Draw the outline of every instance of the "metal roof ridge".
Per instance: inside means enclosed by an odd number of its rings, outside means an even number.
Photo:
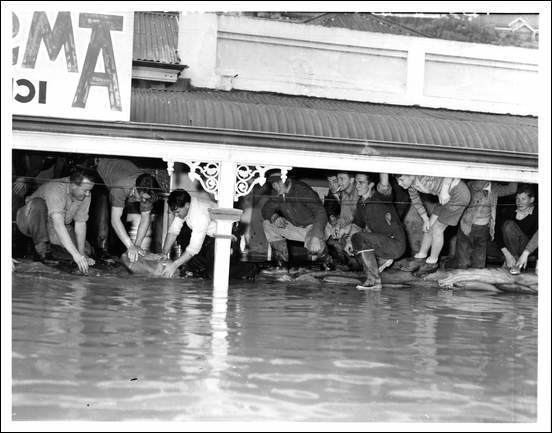
[[[155,88],[137,88],[133,87],[132,90],[149,91],[163,93],[172,93],[176,94],[183,93],[194,94],[192,93],[200,94],[200,92],[222,95],[229,94],[260,95],[271,96],[301,100],[323,101],[330,102],[337,102],[364,105],[388,107],[394,107],[406,109],[413,109],[433,111],[438,112],[461,113],[477,115],[478,114],[492,116],[499,116],[532,119],[538,119],[538,116],[513,114],[509,113],[498,113],[475,111],[461,110],[446,108],[429,107],[417,105],[409,105],[389,104],[378,102],[362,101],[342,99],[335,99],[320,97],[316,97],[301,95],[294,95],[274,92],[258,91],[253,91],[234,89],[229,91],[216,89],[195,87],[191,87],[187,89],[177,89],[165,88],[161,89]],[[246,103],[253,103],[253,101],[230,101],[237,103],[241,102]],[[307,109],[312,107],[301,107]],[[462,119],[455,119],[458,121],[462,121]]]

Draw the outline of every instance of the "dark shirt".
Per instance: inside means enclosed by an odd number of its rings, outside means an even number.
[[[322,239],[324,238],[324,233],[327,222],[327,217],[326,212],[318,195],[313,189],[303,182],[292,180],[291,187],[287,194],[277,195],[274,190],[271,197],[265,204],[262,209],[262,213],[263,219],[269,220],[275,212],[288,220],[293,226],[305,227],[313,223],[312,234]]]
[[[516,207],[514,205],[503,213],[504,218],[503,223],[508,220],[514,221],[525,235],[530,239],[530,244],[526,247],[530,253],[538,246],[535,234],[538,230],[538,208],[535,206],[532,213],[520,220],[516,220]],[[499,249],[505,247],[502,230],[497,230],[495,237],[497,245]]]
[[[340,201],[335,195],[330,192],[324,197],[324,206],[328,219],[332,216],[339,219],[340,213]]]
[[[364,199],[361,197],[358,202],[353,223],[363,229],[368,228],[371,232],[384,234],[392,238],[399,239],[405,239],[405,232],[396,210],[391,201],[393,196],[381,194],[379,191],[375,191],[372,197]],[[387,214],[389,222],[385,219]]]

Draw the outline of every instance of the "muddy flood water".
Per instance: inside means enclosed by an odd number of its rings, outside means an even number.
[[[448,290],[433,288],[398,289],[385,287],[381,292],[361,292],[350,286],[326,284],[316,287],[266,280],[232,283],[227,304],[213,299],[210,282],[183,280],[160,280],[127,276],[90,277],[13,272],[13,420],[125,420],[230,421],[535,422],[537,413],[537,296]]]

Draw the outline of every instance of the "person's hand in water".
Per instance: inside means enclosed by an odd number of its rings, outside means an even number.
[[[164,264],[164,268],[162,272],[161,271],[161,276],[165,278],[172,278],[176,272],[178,268],[178,266],[173,262],[168,263]]]
[[[82,273],[86,275],[88,272],[89,263],[86,256],[82,255],[78,253],[73,256],[73,259]]]
[[[145,251],[141,248],[136,246],[137,245],[132,245],[130,246],[129,246],[127,251],[128,257],[131,263],[133,263],[137,261],[139,257],[139,256],[143,256],[145,255]]]

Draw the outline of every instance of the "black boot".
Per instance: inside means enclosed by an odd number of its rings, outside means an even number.
[[[107,241],[103,239],[98,242],[98,246],[96,249],[97,252],[95,256],[97,261],[108,265],[116,264],[113,258],[109,253],[107,249]]]
[[[364,283],[357,286],[357,289],[364,290],[381,290],[382,287],[381,280],[378,269],[378,265],[374,249],[364,250],[358,252],[357,255],[359,258],[366,273],[366,279]]]
[[[332,257],[328,252],[326,249],[324,252],[318,255],[318,258],[321,263],[323,272],[324,271],[331,271],[335,270],[335,265],[334,261]]]
[[[287,244],[287,240],[283,239],[284,240],[275,241],[270,243],[272,254],[272,260],[277,268],[288,268],[289,264],[288,265],[289,259],[289,254]]]
[[[35,246],[35,250],[33,260],[41,262],[46,265],[53,266],[58,265],[59,261],[52,257],[52,255],[50,251],[50,247],[49,243],[40,243]]]

